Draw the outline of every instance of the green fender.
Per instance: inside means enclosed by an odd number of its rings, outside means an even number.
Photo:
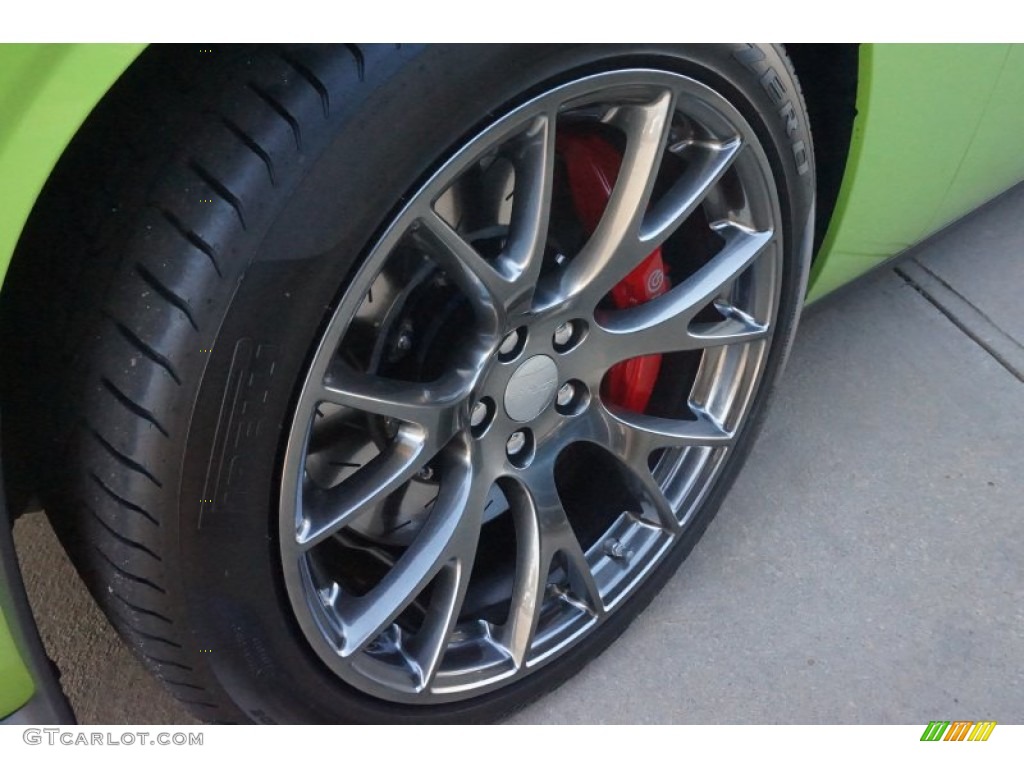
[[[39,193],[64,149],[93,108],[145,46],[134,44],[76,44],[62,45],[21,44],[0,46],[0,285],[24,225]]]
[[[1024,131],[1024,46],[996,45],[861,45],[857,95],[857,109],[850,151],[837,205],[811,276],[808,298],[811,302],[900,253],[1024,178],[1024,153],[1016,151]]]

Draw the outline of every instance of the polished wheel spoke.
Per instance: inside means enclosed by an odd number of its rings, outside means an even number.
[[[423,637],[413,644],[414,657],[421,670],[425,685],[433,677],[445,647],[465,589],[464,584],[473,562],[486,492],[479,477],[475,479],[468,457],[464,455],[447,462],[439,494],[425,525],[411,545],[377,585],[366,594],[338,608],[344,631],[340,655],[347,657],[360,650],[396,621],[399,615],[443,569],[448,569],[440,584],[439,601],[436,607],[432,604],[422,631]],[[450,593],[446,609],[444,592]]]
[[[320,400],[416,426],[422,432],[421,440],[427,451],[437,452],[466,422],[466,402],[475,380],[476,371],[457,371],[433,383],[404,382],[359,372],[338,361],[329,370],[320,394]]]
[[[651,472],[648,465],[649,453],[644,452],[634,456],[627,455],[622,457],[627,475],[627,483],[631,486],[633,491],[651,506],[660,524],[668,532],[674,534],[680,532],[680,525],[672,504],[666,496],[664,491]]]
[[[420,435],[409,429],[401,429],[387,449],[338,485],[326,490],[313,486],[308,479],[303,494],[302,515],[298,522],[295,540],[300,549],[308,550],[338,532],[375,502],[383,499],[409,481],[433,457],[424,450],[424,443]]]
[[[507,239],[501,253],[492,259],[486,259],[433,209],[423,215],[414,226],[414,232],[427,251],[464,291],[482,316],[492,314],[499,323],[513,309],[521,306],[532,297],[543,261],[550,217],[554,161],[554,113],[537,116],[523,134],[510,141],[506,149],[516,173]]]
[[[626,134],[626,147],[615,185],[599,224],[584,247],[561,274],[552,301],[557,302],[566,301],[586,291],[597,300],[628,274],[651,249],[641,241],[641,225],[665,149],[669,120],[674,100],[672,92],[664,91],[647,104],[626,106],[617,112],[615,122]]]
[[[364,374],[337,362],[329,371],[321,392],[321,400],[359,411],[374,414],[390,421],[393,436],[383,450],[368,463],[336,486],[326,489],[313,486],[307,477],[301,516],[297,521],[296,544],[303,550],[308,550],[343,528],[372,504],[394,492],[424,468],[466,423],[466,380],[459,374],[431,384],[402,382]]]
[[[513,150],[516,175],[509,239],[501,256],[511,267],[521,294],[532,294],[543,262],[551,211],[555,150],[555,114],[545,114],[538,117]]]
[[[452,560],[446,564],[434,581],[434,591],[423,626],[409,641],[404,649],[419,677],[418,689],[429,689],[435,680],[453,631],[468,588],[475,552],[468,551],[463,555]]]
[[[419,219],[414,227],[417,238],[426,250],[453,281],[459,285],[471,302],[478,316],[484,318],[490,326],[496,329],[504,325],[507,309],[517,302],[518,296],[523,288],[515,279],[516,275],[508,270],[502,260],[488,261],[468,242],[434,211],[430,210]]]
[[[627,309],[597,313],[598,326],[593,345],[605,365],[644,355],[740,343],[761,339],[768,335],[768,325],[725,307],[731,316],[720,322],[692,324],[695,316],[716,299],[723,296],[735,281],[765,249],[771,240],[772,232],[748,230],[733,224],[721,224],[717,229],[726,241],[722,250],[684,282],[652,301]]]
[[[510,484],[507,491],[517,526],[517,544],[516,577],[513,591],[512,610],[501,639],[518,669],[527,662],[548,589],[549,572],[556,557],[561,555],[569,572],[567,576],[574,602],[597,618],[604,615],[604,604],[585,555],[573,530],[559,496],[551,468],[544,466],[528,473],[522,483]]]
[[[605,405],[597,418],[602,418],[606,426],[608,443],[612,451],[618,454],[645,460],[655,450],[660,448],[709,447],[727,446],[734,440],[734,433],[723,426],[707,412],[690,404],[690,410],[694,419],[677,419],[630,412],[611,405]]]
[[[737,137],[725,142],[698,142],[674,149],[689,162],[687,167],[673,185],[648,211],[641,226],[640,237],[646,254],[663,244],[689,217],[703,201],[714,186],[732,165],[742,147],[742,141]]]
[[[673,504],[653,474],[650,465],[651,454],[660,449],[675,449],[697,447],[721,447],[730,445],[735,436],[719,424],[707,413],[691,405],[692,419],[672,419],[625,411],[613,405],[602,404],[588,411],[573,434],[578,439],[588,441],[607,449],[618,461],[627,484],[635,496],[649,505],[663,528],[670,533],[679,533],[680,527]]]

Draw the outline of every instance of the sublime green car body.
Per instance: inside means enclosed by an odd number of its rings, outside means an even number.
[[[819,177],[817,252],[810,279],[808,301],[814,301],[874,268],[1024,179],[1024,154],[1007,152],[1024,132],[1024,45],[865,45],[836,47],[836,66],[815,71],[801,66],[804,57],[795,46],[792,57],[809,103]],[[143,45],[0,45],[0,283],[37,197],[70,140],[113,83],[133,64]],[[0,720],[10,717],[12,722],[67,718],[66,711],[47,705],[60,698],[34,629],[10,543],[10,518],[22,510],[5,508],[0,500],[0,670]],[[855,101],[844,114],[828,107],[833,90],[827,78],[839,76]],[[812,53],[818,61],[831,59],[827,48],[818,48]]]

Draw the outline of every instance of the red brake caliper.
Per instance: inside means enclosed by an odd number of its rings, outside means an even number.
[[[557,138],[557,149],[564,161],[574,208],[588,234],[593,234],[606,208],[622,162],[622,154],[607,140],[597,134],[567,131],[561,131]],[[630,411],[642,412],[646,409],[655,386],[661,365],[661,355],[649,355],[624,361],[611,368],[605,381],[605,397],[611,402]],[[666,292],[669,287],[660,246],[611,290],[611,299],[616,308],[626,308],[646,302]]]

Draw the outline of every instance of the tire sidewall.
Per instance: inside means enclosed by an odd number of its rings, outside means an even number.
[[[814,199],[813,151],[800,93],[783,54],[771,46],[447,46],[395,50],[389,71],[366,101],[341,110],[319,146],[307,150],[307,168],[280,209],[269,211],[258,243],[244,244],[252,255],[226,311],[198,391],[182,460],[176,539],[189,624],[197,646],[209,649],[209,668],[239,708],[255,722],[487,721],[505,716],[566,679],[607,646],[650,601],[683,560],[714,515],[750,448],[790,346],[806,283]],[[473,700],[424,708],[377,701],[343,683],[318,658],[300,631],[284,588],[277,537],[280,471],[293,408],[312,356],[348,280],[390,220],[437,166],[484,126],[545,89],[582,75],[630,66],[660,67],[687,75],[715,88],[737,107],[757,133],[771,165],[783,212],[784,265],[779,317],[764,376],[749,415],[711,493],[680,541],[626,604],[567,654],[519,682]]]

